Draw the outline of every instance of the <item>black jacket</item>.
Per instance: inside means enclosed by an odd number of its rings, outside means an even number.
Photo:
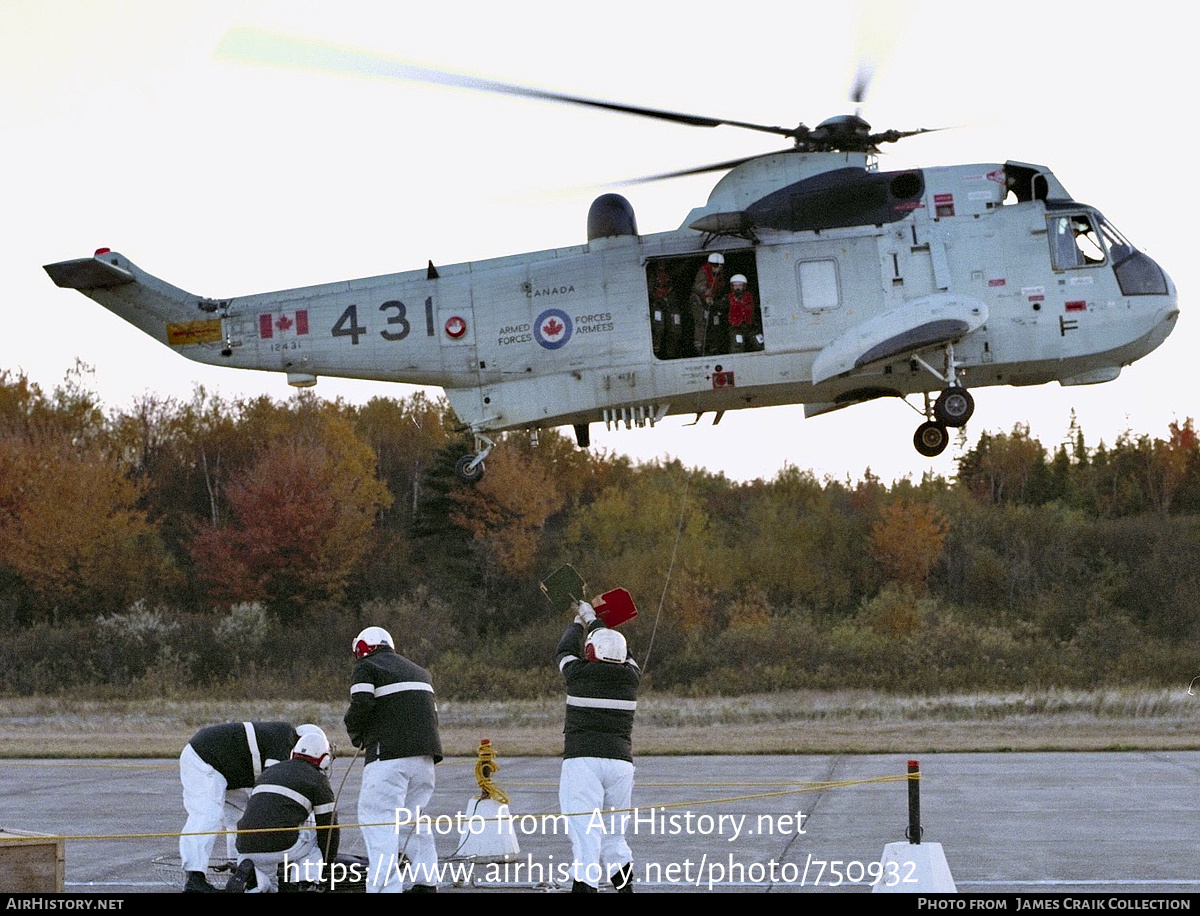
[[[352,672],[351,704],[343,720],[353,745],[366,749],[365,764],[379,759],[393,759],[416,756],[430,756],[437,762],[443,759],[432,682],[429,672],[384,645],[373,653],[357,661]]]
[[[312,813],[317,827],[329,827],[335,823],[335,797],[328,778],[318,767],[304,759],[289,759],[266,769],[256,784],[244,813],[238,824],[239,832],[273,828],[290,828],[260,833],[238,833],[237,844],[238,853],[278,852],[290,849],[298,840],[298,829]],[[339,843],[339,830],[335,827],[328,830],[318,830],[317,841],[325,861],[332,861],[337,854]]]
[[[622,663],[587,661],[584,655],[585,628],[577,621],[567,627],[556,648],[556,660],[565,680],[567,700],[564,734],[564,758],[583,757],[598,757],[632,761],[632,729],[636,708],[640,669],[631,658]],[[592,623],[589,630],[603,625],[598,619]]]
[[[199,757],[225,777],[229,789],[251,788],[269,761],[278,762],[289,759],[298,737],[293,726],[286,722],[256,722],[252,723],[234,722],[205,727],[195,734],[189,742]],[[250,730],[254,736],[253,744],[249,739]]]

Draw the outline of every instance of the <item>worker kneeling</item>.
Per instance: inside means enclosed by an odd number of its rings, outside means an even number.
[[[319,882],[324,875],[324,863],[334,860],[339,847],[339,831],[336,825],[335,797],[327,775],[332,755],[327,737],[319,729],[301,737],[293,748],[290,759],[265,769],[255,785],[243,817],[239,820],[237,842],[238,868],[226,887],[227,892],[273,893],[278,891],[278,865],[285,865],[285,879],[297,882]]]

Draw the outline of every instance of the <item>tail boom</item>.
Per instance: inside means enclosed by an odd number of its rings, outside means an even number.
[[[214,356],[224,345],[222,321],[218,311],[223,303],[191,294],[141,270],[124,257],[108,249],[99,249],[93,257],[52,263],[44,268],[56,285],[81,292],[160,342],[172,348],[199,346],[201,350],[188,353],[191,358],[206,362],[215,361],[202,351],[212,349]]]

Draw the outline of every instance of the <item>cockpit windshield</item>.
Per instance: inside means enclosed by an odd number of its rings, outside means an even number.
[[[1168,287],[1165,275],[1154,261],[1134,248],[1105,218],[1095,211],[1085,209],[1074,213],[1052,212],[1047,218],[1053,266],[1055,270],[1069,270],[1100,266],[1110,261],[1123,295],[1166,295]]]
[[[1162,270],[1151,258],[1139,251],[1127,240],[1103,216],[1096,214],[1099,227],[1107,246],[1118,282],[1123,294],[1128,296],[1143,295],[1165,295],[1168,291],[1167,280]]]

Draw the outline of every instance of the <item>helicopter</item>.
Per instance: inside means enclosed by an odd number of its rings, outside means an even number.
[[[922,456],[937,457],[975,412],[971,388],[995,385],[1090,384],[1108,381],[1165,341],[1178,319],[1176,287],[1168,275],[1091,205],[1075,201],[1048,167],[1014,160],[880,171],[879,149],[928,129],[874,131],[858,112],[831,117],[813,128],[772,126],[630,105],[411,67],[406,77],[702,127],[729,126],[784,137],[788,148],[641,179],[656,180],[723,170],[706,203],[692,210],[675,230],[642,235],[631,203],[619,193],[602,193],[589,209],[585,244],[469,262],[225,299],[195,295],[152,276],[112,249],[44,266],[56,285],[80,291],[183,356],[205,364],[280,372],[297,388],[311,387],[323,375],[440,387],[476,446],[455,467],[462,481],[479,481],[498,432],[572,426],[579,447],[589,446],[591,424],[653,426],[672,414],[721,417],[730,410],[800,403],[808,418],[882,397],[924,398],[912,444]],[[857,104],[867,91],[862,77],[850,92]]]

